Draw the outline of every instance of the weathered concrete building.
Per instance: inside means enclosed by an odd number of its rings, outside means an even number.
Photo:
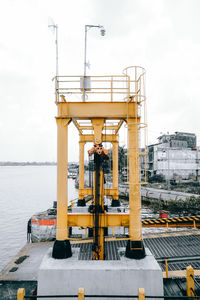
[[[166,144],[164,143],[169,143],[170,148],[171,147],[180,148],[195,148],[196,146],[196,136],[194,133],[176,132],[173,134],[164,134],[158,138],[159,143]]]
[[[158,138],[159,143],[148,146],[148,172],[150,177],[157,174],[161,174],[165,176],[166,180],[179,177],[181,179],[190,179],[198,180],[200,175],[200,148],[196,146],[196,134],[176,132],[174,135],[163,135]]]

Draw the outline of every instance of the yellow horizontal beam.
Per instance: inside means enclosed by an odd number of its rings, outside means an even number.
[[[104,195],[109,196],[118,196],[119,194],[119,190],[116,188],[113,188],[109,189],[104,189]],[[91,188],[87,188],[81,189],[79,187],[79,197],[87,196],[89,195],[93,195],[93,192]]]
[[[118,227],[122,226],[124,227],[128,227],[129,223],[129,214],[121,214],[118,213],[114,214],[100,214],[99,216],[101,220],[100,221],[101,226],[104,227]],[[94,226],[93,221],[94,223],[94,218],[92,214],[77,214],[69,213],[68,216],[68,226],[71,227],[88,227],[92,228]]]
[[[118,140],[118,135],[110,134],[108,134],[104,135],[103,133],[102,138],[102,142],[117,142]],[[80,136],[80,141],[85,142],[94,142],[94,135],[92,134],[83,134],[81,135]]]
[[[131,103],[123,102],[65,102],[67,103],[60,102],[62,103],[57,103],[58,107],[58,117],[67,118],[86,119],[98,118],[111,119],[117,119],[134,118],[139,117],[136,112],[137,111],[136,106],[139,104],[135,102]]]

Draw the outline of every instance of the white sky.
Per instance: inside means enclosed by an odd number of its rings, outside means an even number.
[[[148,137],[149,143],[154,143],[160,133],[179,131],[194,132],[199,138],[200,124],[199,120],[200,106],[200,0],[62,0],[9,0],[0,2],[0,146],[0,161],[56,161],[56,123],[54,117],[56,113],[56,106],[54,102],[54,84],[51,79],[55,76],[55,37],[48,28],[48,20],[50,16],[59,27],[59,75],[83,75],[84,35],[84,24],[103,24],[106,30],[106,37],[101,37],[96,29],[90,30],[88,34],[88,56],[91,66],[90,74],[96,75],[109,74],[121,74],[123,69],[130,65],[141,65],[147,70],[147,82],[148,120],[149,130]],[[78,134],[71,128],[69,140],[69,161],[78,160]]]

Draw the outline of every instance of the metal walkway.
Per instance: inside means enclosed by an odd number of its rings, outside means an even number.
[[[190,265],[195,269],[200,269],[200,235],[196,234],[191,235],[167,236],[160,237],[150,238],[144,238],[144,242],[146,247],[151,251],[160,265],[163,271],[165,271],[165,267],[164,260],[167,259],[169,271],[176,270],[185,270],[188,265]],[[105,260],[120,260],[120,250],[123,256],[127,242],[126,240],[116,240],[114,241],[107,241],[105,244],[105,251],[106,255]],[[92,243],[87,243],[83,244],[79,243],[81,244],[72,245],[72,247],[80,247],[79,260],[92,260]]]

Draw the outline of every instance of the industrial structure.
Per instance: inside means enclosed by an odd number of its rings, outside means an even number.
[[[124,70],[124,75],[100,76],[85,77],[77,76],[57,76],[55,85],[56,89],[56,103],[58,107],[58,116],[56,117],[58,134],[57,183],[57,232],[52,254],[54,258],[62,259],[72,256],[70,242],[68,238],[68,227],[78,227],[93,228],[93,258],[103,260],[105,255],[104,250],[104,229],[108,227],[119,226],[129,226],[129,239],[126,249],[126,256],[132,258],[143,258],[145,255],[142,236],[141,214],[140,179],[140,155],[146,156],[146,152],[140,153],[139,136],[141,128],[146,128],[145,113],[145,70],[140,67],[129,67]],[[128,164],[129,206],[129,214],[107,213],[104,203],[104,197],[112,197],[112,207],[120,206],[119,198],[118,183],[118,139],[119,131],[123,123],[125,123],[128,131]],[[67,154],[68,142],[68,125],[72,121],[79,132],[79,195],[78,206],[82,208],[78,213],[68,213],[67,172],[68,158]],[[112,188],[104,189],[104,178],[101,166],[103,159],[107,154],[102,145],[105,141],[113,144],[113,183]],[[84,145],[88,142],[95,144],[90,153],[94,155],[94,184],[93,188],[84,188]],[[93,202],[89,212],[84,211],[85,199],[88,195],[93,195]]]

